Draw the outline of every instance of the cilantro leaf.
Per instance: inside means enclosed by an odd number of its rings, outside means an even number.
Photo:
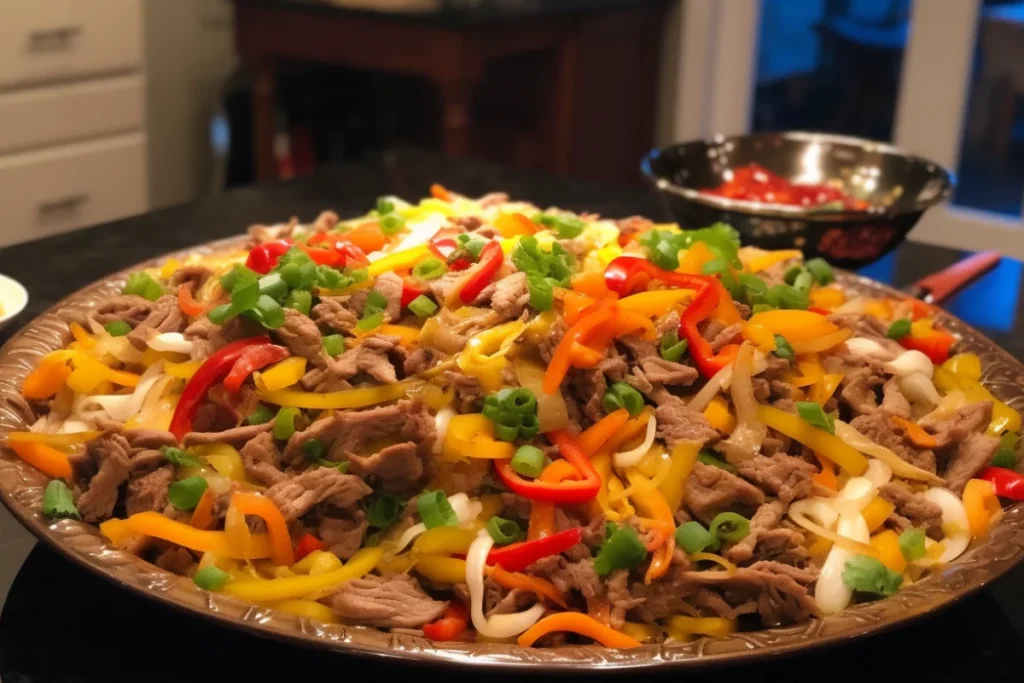
[[[43,514],[50,519],[67,518],[80,519],[80,515],[74,503],[72,494],[65,483],[60,480],[52,480],[47,485],[44,492],[42,507]]]
[[[160,450],[166,459],[174,465],[178,467],[199,468],[204,464],[196,457],[180,449],[169,446],[163,446]]]
[[[878,560],[864,555],[856,555],[846,561],[842,576],[843,582],[850,589],[859,592],[885,597],[890,596],[897,592],[903,580],[902,575],[888,568]]]

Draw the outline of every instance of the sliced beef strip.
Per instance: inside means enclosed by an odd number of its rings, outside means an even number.
[[[589,420],[596,422],[603,418],[605,414],[602,403],[603,397],[607,390],[608,383],[604,373],[596,369],[572,369],[567,373],[563,390],[570,393],[581,404],[583,413]]]
[[[309,226],[310,230],[314,233],[319,233],[326,232],[336,227],[340,221],[338,214],[330,210],[325,210],[320,213]]]
[[[399,344],[400,338],[382,334],[374,334],[364,338],[358,345],[347,350],[336,358],[328,360],[323,366],[310,370],[300,381],[305,390],[323,392],[338,390],[349,387],[348,380],[363,372],[379,383],[390,384],[399,381],[395,366],[402,367],[405,355]]]
[[[959,443],[954,453],[951,455],[944,474],[949,489],[958,495],[962,493],[968,481],[989,464],[999,447],[999,439],[980,433],[972,433]]]
[[[263,494],[277,506],[286,520],[291,521],[304,515],[320,503],[327,502],[341,509],[348,509],[373,491],[358,476],[340,473],[337,469],[326,467],[314,467],[271,486]]]
[[[549,363],[555,351],[568,329],[562,318],[557,318],[553,324],[548,329],[546,335],[542,338],[538,344],[538,352],[544,362]]]
[[[742,323],[734,323],[718,331],[713,337],[708,340],[712,351],[716,353],[728,344],[732,342],[741,332],[743,327]]]
[[[909,400],[904,396],[894,378],[887,381],[883,387],[883,399],[880,407],[883,412],[906,419],[911,419],[911,408]]]
[[[624,337],[620,341],[627,350],[630,358],[633,362],[632,375],[626,381],[642,392],[650,395],[655,385],[682,386],[689,386],[698,378],[698,371],[691,366],[662,359],[655,343],[635,337]]]
[[[261,434],[269,432],[273,425],[270,422],[263,424],[241,426],[218,432],[190,432],[184,436],[182,443],[185,448],[214,443],[225,443],[236,447],[247,443]]]
[[[345,516],[325,516],[321,518],[317,527],[317,535],[326,545],[328,550],[343,560],[347,560],[359,549],[368,526],[365,513],[361,510],[356,510]]]
[[[560,592],[565,593],[576,590],[585,598],[590,600],[604,596],[605,588],[603,583],[593,566],[593,560],[589,557],[572,561],[561,555],[553,555],[541,559],[527,567],[526,573],[548,579],[553,583]]]
[[[435,349],[428,347],[417,347],[408,354],[403,364],[403,372],[406,377],[414,376],[424,372],[434,367],[443,358],[443,354]]]
[[[728,548],[724,553],[727,559],[738,564],[746,563],[752,558],[760,535],[777,527],[784,516],[787,504],[780,501],[771,501],[760,506],[750,520],[750,526],[748,535]]]
[[[509,614],[527,609],[536,602],[535,596],[531,593],[514,589],[510,590],[503,587],[488,577],[484,583],[483,608],[485,617],[489,618],[494,615]]]
[[[765,500],[764,492],[737,476],[721,468],[696,461],[686,483],[683,501],[685,506],[699,519],[706,524],[710,523],[719,512],[734,511],[749,517]]]
[[[181,285],[188,286],[190,290],[194,293],[199,290],[208,279],[214,274],[212,270],[204,266],[198,265],[184,266],[177,269],[171,276],[168,283],[170,289],[176,292]]]
[[[901,532],[910,527],[915,527],[925,530],[930,537],[941,539],[942,510],[940,506],[932,502],[920,494],[911,491],[903,485],[896,482],[888,482],[879,489],[879,495],[897,507],[889,521]]]
[[[179,575],[187,576],[195,563],[195,559],[189,551],[182,547],[178,546],[171,546],[161,552],[154,561],[154,564],[160,568]]]
[[[404,283],[401,277],[391,272],[386,272],[377,277],[372,289],[376,292],[384,296],[387,301],[385,312],[387,319],[391,321],[397,321],[401,314],[401,299]]]
[[[190,355],[195,360],[204,359],[230,342],[251,336],[265,334],[266,330],[258,323],[245,317],[237,316],[230,319],[221,326],[216,325],[204,315],[187,326],[183,333],[184,337],[194,344]]]
[[[769,457],[759,456],[737,463],[738,475],[751,481],[771,495],[776,496],[785,505],[810,495],[813,487],[812,476],[818,471],[815,467],[799,458],[782,453],[777,453]]]
[[[681,441],[697,442],[703,444],[718,438],[718,432],[707,420],[704,415],[687,407],[683,401],[673,396],[673,400],[666,400],[658,406],[655,412],[657,423],[657,437],[667,442],[670,447]]]
[[[850,407],[856,415],[865,415],[874,413],[878,406],[875,388],[884,384],[884,378],[876,374],[868,366],[849,371],[840,382],[840,396]]]
[[[246,474],[256,480],[268,486],[272,486],[286,480],[289,476],[280,470],[281,453],[272,435],[268,430],[259,433],[244,444],[240,450],[241,457]]]
[[[91,317],[103,326],[116,321],[124,322],[135,328],[148,318],[154,307],[154,303],[142,297],[135,295],[118,295],[106,300],[98,306]]]
[[[165,446],[173,446],[177,444],[177,440],[171,432],[163,430],[139,428],[121,430],[121,434],[133,449],[158,449]]]
[[[289,308],[284,308],[285,317],[283,325],[274,331],[289,350],[291,354],[305,358],[315,366],[325,366],[329,358],[323,348],[323,337],[315,322],[295,309]]]
[[[444,370],[445,383],[454,390],[457,406],[460,412],[473,412],[478,403],[482,402],[487,394],[479,379],[460,370]]]
[[[349,472],[364,478],[372,476],[379,479],[383,488],[393,492],[407,491],[415,487],[423,476],[424,470],[423,460],[416,444],[410,441],[385,447],[374,454],[365,456],[356,454],[348,455]]]
[[[169,504],[168,495],[169,489],[174,480],[174,467],[169,464],[157,469],[146,475],[132,479],[127,485],[125,503],[126,513],[130,516],[140,512],[151,511],[163,512]]]
[[[644,598],[634,597],[629,590],[629,570],[616,570],[609,575],[606,580],[607,598],[610,607],[609,622],[612,627],[618,629],[624,625],[627,613],[645,602]]]
[[[321,297],[319,303],[311,309],[311,318],[318,324],[340,333],[351,333],[359,322],[359,316],[348,307],[350,296],[341,296],[337,297]]]
[[[807,587],[816,578],[814,573],[777,562],[759,561],[748,567],[740,567],[732,577],[705,578],[707,586],[719,589],[729,604],[736,606],[752,600],[756,602],[758,612],[764,624],[770,626],[803,622],[818,613]]]
[[[149,315],[130,332],[127,336],[128,341],[139,350],[145,350],[147,342],[151,335],[173,332],[183,332],[188,324],[188,319],[179,306],[176,296],[168,294],[160,297],[155,301]]]
[[[882,411],[877,410],[869,414],[859,416],[849,423],[852,427],[866,436],[876,443],[891,450],[902,459],[913,465],[931,472],[936,472],[936,456],[931,450],[915,448],[905,437],[905,430],[893,423],[889,415]]]
[[[926,417],[921,419],[919,425],[926,430],[934,434],[938,443],[937,448],[942,449],[952,444],[964,441],[970,434],[983,432],[991,420],[993,405],[989,400],[962,406],[951,418],[945,420]]]
[[[154,449],[133,449],[131,460],[131,477],[134,478],[150,473],[168,462],[162,451]]]
[[[503,321],[510,321],[519,317],[529,304],[530,296],[528,289],[526,273],[515,272],[497,281],[490,300],[491,308],[496,311]]]
[[[96,473],[88,482],[88,487],[77,497],[76,504],[83,521],[95,523],[110,518],[118,498],[119,487],[127,480],[131,471],[131,447],[124,437],[115,433],[105,433],[87,445],[86,451],[90,458],[98,465]]]
[[[332,596],[323,600],[346,624],[375,626],[381,628],[416,628],[439,618],[448,606],[448,602],[435,600],[425,593],[413,577],[403,574],[384,576],[369,575],[347,582]]]

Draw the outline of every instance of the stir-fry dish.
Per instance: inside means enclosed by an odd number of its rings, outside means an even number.
[[[415,204],[384,196],[368,214],[346,221],[327,211],[310,223],[252,227],[248,249],[193,255],[133,273],[115,295],[69,324],[68,345],[43,357],[25,380],[17,406],[31,427],[5,435],[9,449],[51,478],[41,501],[44,516],[94,522],[109,541],[207,590],[321,621],[421,633],[434,641],[516,642],[523,647],[595,642],[615,649],[797,623],[891,595],[955,560],[1000,517],[1001,498],[1024,499],[1024,479],[1013,471],[1021,417],[984,388],[978,355],[957,352],[957,340],[922,301],[857,296],[841,288],[827,262],[741,246],[736,231],[722,224],[689,231],[637,217],[616,220],[513,201],[499,192],[473,200],[434,185],[431,197]]]

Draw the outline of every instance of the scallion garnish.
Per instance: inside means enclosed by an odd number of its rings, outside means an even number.
[[[132,330],[131,326],[126,322],[121,320],[114,320],[103,327],[109,335],[113,337],[124,336],[130,333]]]
[[[401,216],[395,213],[390,213],[380,217],[378,223],[381,233],[387,236],[393,236],[402,230],[405,225],[405,219]]]
[[[734,512],[726,512],[717,514],[709,527],[709,532],[721,541],[736,542],[742,539],[748,535],[750,525],[749,520]]]
[[[688,349],[688,344],[687,340],[680,341],[678,334],[675,330],[671,330],[661,337],[659,348],[659,353],[662,358],[672,362],[679,362]]]
[[[641,564],[648,555],[643,543],[639,539],[635,530],[630,525],[622,525],[615,529],[601,547],[593,563],[594,569],[599,576],[605,576],[618,569],[631,569]]]
[[[203,463],[196,457],[178,448],[171,446],[164,446],[159,449],[166,460],[177,467],[194,468],[202,467]]]
[[[634,388],[623,382],[616,382],[609,387],[602,399],[602,407],[608,413],[624,408],[628,411],[631,417],[636,417],[643,410],[644,404],[643,396]]]
[[[284,299],[284,306],[295,310],[305,315],[309,315],[312,304],[312,296],[310,292],[305,290],[291,290]]]
[[[536,447],[529,445],[523,445],[516,452],[510,463],[512,468],[518,473],[523,476],[534,478],[538,477],[544,469],[545,463],[545,457],[543,451]]]
[[[380,529],[387,529],[398,519],[405,505],[405,501],[387,492],[379,492],[372,495],[368,500],[365,507],[367,521],[370,526]]]
[[[831,434],[835,434],[834,417],[826,413],[819,404],[812,402],[796,402],[796,407],[800,418],[812,426],[825,430]]]
[[[281,407],[274,419],[272,430],[274,438],[282,441],[287,440],[296,432],[295,420],[299,413],[299,409],[295,407]]]
[[[834,281],[834,273],[831,266],[825,259],[818,257],[810,260],[806,262],[805,267],[811,273],[818,285],[826,285]]]
[[[777,334],[773,336],[777,348],[773,352],[777,357],[788,360],[792,360],[795,355],[793,348],[785,338],[784,336]]]
[[[268,407],[261,405],[247,417],[247,422],[251,425],[265,424],[275,417],[273,413]]]
[[[194,583],[205,590],[214,591],[224,585],[230,578],[230,574],[214,565],[201,568],[197,571],[193,577]]]
[[[415,265],[412,270],[412,275],[416,278],[423,281],[429,281],[439,278],[447,272],[447,266],[442,260],[435,257],[429,257],[424,259]]]
[[[736,466],[723,460],[722,459],[707,451],[701,451],[698,453],[697,460],[704,464],[720,468],[735,474],[737,470]]]
[[[916,561],[924,557],[926,553],[925,534],[922,530],[910,528],[900,534],[898,541],[901,553],[908,562]]]
[[[408,309],[419,318],[427,318],[437,312],[438,306],[428,297],[424,295],[419,295],[408,304]]]
[[[886,332],[886,336],[891,339],[898,340],[910,334],[911,330],[911,320],[903,318],[893,321]]]
[[[416,503],[418,512],[425,527],[430,529],[442,526],[458,526],[459,518],[442,490],[423,492],[417,499]]]
[[[344,337],[338,333],[324,336],[323,341],[324,351],[332,358],[336,357],[345,351],[345,344]]]
[[[697,521],[690,521],[681,525],[676,529],[675,538],[677,545],[689,554],[703,551],[710,548],[717,548],[717,538]]]
[[[127,295],[136,295],[151,301],[154,301],[165,294],[165,290],[163,286],[147,273],[142,271],[129,274],[122,292]]]
[[[523,529],[514,521],[495,516],[489,519],[486,525],[487,531],[497,545],[506,545],[521,540],[525,535]]]

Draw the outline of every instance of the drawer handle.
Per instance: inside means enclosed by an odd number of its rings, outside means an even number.
[[[77,25],[55,27],[46,29],[39,29],[32,31],[29,35],[29,43],[30,49],[38,51],[46,50],[61,49],[69,47],[72,40],[75,37],[81,32],[81,26]]]
[[[80,193],[56,199],[44,201],[39,203],[38,208],[39,213],[44,216],[53,214],[57,212],[70,212],[89,199],[89,195],[85,193]]]

